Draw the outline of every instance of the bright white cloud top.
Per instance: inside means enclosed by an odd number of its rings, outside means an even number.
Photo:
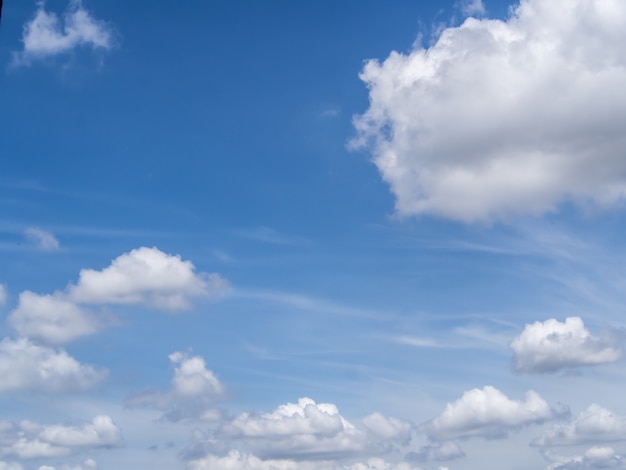
[[[626,139],[622,131],[626,116],[626,96],[621,91],[626,79],[626,55],[622,46],[626,41],[626,4],[619,0],[523,0],[507,21],[469,18],[460,26],[445,29],[435,43],[427,49],[418,48],[407,54],[394,52],[383,62],[369,61],[360,75],[370,91],[370,108],[354,121],[357,131],[354,144],[371,146],[375,164],[395,195],[397,212],[402,215],[430,214],[467,222],[488,221],[555,211],[561,203],[572,201],[583,205],[591,203],[603,206],[619,203],[626,194],[626,164],[622,157],[626,149]]]
[[[600,338],[592,335],[585,327],[581,317],[569,317],[563,322],[553,319],[526,325],[525,329],[519,337],[515,338],[511,345],[514,354],[513,359],[513,370],[520,373],[541,373],[554,372],[565,369],[604,364],[617,361],[621,356],[622,350],[613,338]]]
[[[491,386],[486,386],[481,389],[475,389],[465,392],[462,397],[452,403],[448,403],[444,411],[438,416],[421,427],[432,440],[445,440],[476,437],[495,438],[506,437],[510,431],[526,426],[546,422],[558,416],[543,398],[534,391],[528,391],[524,401],[517,401],[509,398],[499,390]]]
[[[86,309],[85,305],[97,306],[111,304],[142,305],[168,311],[176,311],[190,308],[193,299],[202,298],[212,299],[225,295],[229,288],[228,283],[217,274],[196,273],[194,265],[189,261],[184,261],[178,256],[165,254],[156,248],[142,247],[121,255],[112,261],[111,265],[101,271],[82,269],[77,284],[70,284],[66,290],[44,295],[26,291],[20,293],[18,305],[10,314],[8,321],[20,335],[50,344],[64,344],[84,336],[92,335],[106,326],[106,319]]]
[[[174,367],[174,375],[170,389],[164,392],[160,391],[150,390],[126,398],[126,405],[130,407],[149,407],[158,409],[166,412],[162,418],[171,421],[178,421],[182,419],[215,421],[220,419],[220,412],[213,407],[216,401],[223,397],[225,388],[212,371],[207,369],[205,361],[201,356],[190,357],[182,352],[174,352],[169,357],[170,361]]]
[[[109,25],[102,21],[95,19],[83,6],[81,0],[71,0],[62,19],[56,14],[45,10],[45,3],[41,1],[35,14],[31,21],[24,25],[22,41],[24,50],[14,54],[14,63],[18,65],[29,65],[36,60],[40,60],[68,53],[80,46],[88,46],[94,49],[110,49],[113,45],[113,34]]]

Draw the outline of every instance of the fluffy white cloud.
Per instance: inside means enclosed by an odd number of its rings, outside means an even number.
[[[4,456],[12,456],[25,459],[64,457],[86,449],[119,447],[124,444],[121,432],[108,415],[98,415],[89,423],[78,426],[56,425],[44,425],[29,421],[23,421],[17,424],[4,422],[0,434],[1,439],[0,454]]]
[[[610,339],[592,336],[579,317],[569,317],[563,323],[553,319],[526,325],[524,332],[511,343],[514,354],[513,359],[513,368],[516,372],[527,373],[534,373],[553,372],[566,368],[596,365],[615,361],[621,357],[621,349]]]
[[[558,446],[602,444],[607,442],[620,441],[626,440],[626,417],[617,415],[610,411],[596,404],[592,404],[575,419],[571,422],[562,424],[555,425],[545,431],[542,436],[532,441],[531,445],[538,446]]]
[[[101,325],[97,318],[92,314],[73,302],[67,299],[63,293],[57,293],[50,295],[40,295],[27,290],[20,294],[17,308],[11,312],[8,321],[11,325],[20,335],[45,342],[49,344],[63,344],[80,337],[89,335],[98,331]]]
[[[106,377],[107,372],[103,370],[97,370],[93,366],[81,364],[63,350],[56,350],[52,348],[36,345],[25,339],[12,340],[5,337],[0,343],[0,391],[23,390],[32,390],[56,393],[61,392],[81,391],[92,387]]]
[[[363,433],[342,417],[334,404],[316,402],[309,398],[300,398],[297,403],[288,403],[280,406],[270,413],[256,414],[243,413],[222,428],[222,435],[232,438],[249,440],[261,457],[311,459],[322,460],[330,456],[347,455],[363,451],[366,447],[367,442]]]
[[[44,2],[40,1],[33,19],[24,25],[22,38],[23,50],[14,54],[14,64],[19,65],[29,65],[34,60],[47,58],[70,52],[80,46],[89,46],[95,49],[110,49],[113,45],[113,36],[111,28],[105,23],[94,18],[83,6],[80,0],[71,0],[62,20],[54,13],[46,11]]]
[[[219,412],[212,407],[216,401],[224,395],[225,389],[214,373],[206,368],[206,364],[203,358],[199,356],[188,357],[185,353],[175,352],[169,356],[170,361],[174,366],[174,375],[170,389],[164,392],[156,391],[148,391],[127,398],[126,405],[130,407],[152,407],[166,412],[163,418],[174,422],[182,419],[196,419],[213,421],[219,418]]]
[[[583,454],[585,455],[562,459],[550,465],[546,470],[590,470],[600,468],[626,468],[626,463],[622,456],[616,454],[614,449],[610,447],[592,447]]]
[[[0,307],[4,306],[6,304],[7,298],[8,296],[6,287],[4,284],[0,284]]]
[[[97,332],[105,326],[105,319],[88,311],[85,305],[98,306],[112,304],[126,304],[143,305],[173,311],[189,308],[193,299],[198,297],[213,298],[225,295],[229,290],[228,283],[217,274],[196,273],[194,265],[189,261],[184,261],[178,256],[164,253],[157,248],[142,247],[116,257],[110,265],[102,270],[82,269],[77,284],[69,284],[66,290],[44,295],[26,291],[20,293],[18,305],[9,316],[8,321],[19,334],[49,344],[62,344]]]
[[[390,463],[378,458],[372,458],[367,460],[367,462],[347,463],[343,464],[334,462],[300,462],[292,460],[274,460],[276,459],[263,460],[254,455],[250,454],[242,453],[236,450],[231,450],[227,455],[223,456],[210,455],[201,459],[191,461],[188,465],[188,470],[420,470],[419,467],[415,467],[405,462],[395,463]]]
[[[445,440],[461,438],[478,437],[497,438],[506,436],[510,430],[528,425],[542,423],[555,417],[555,413],[543,398],[533,391],[528,391],[524,401],[511,400],[499,390],[490,386],[486,386],[482,389],[473,389],[464,393],[462,397],[453,403],[448,403],[444,411],[434,419],[421,426],[423,430],[432,440]]]
[[[78,283],[70,286],[68,295],[74,302],[92,304],[142,304],[169,310],[179,310],[188,308],[193,297],[208,297],[224,295],[228,288],[228,283],[216,274],[196,273],[194,265],[189,261],[183,261],[180,256],[166,254],[157,248],[140,247],[113,259],[111,265],[101,271],[86,269],[81,270]]]
[[[384,62],[368,61],[360,76],[370,89],[370,107],[364,114],[355,118],[356,137],[352,144],[371,148],[375,163],[396,197],[396,209],[400,215],[432,214],[463,221],[505,219],[516,215],[541,214],[554,210],[564,201],[605,205],[621,202],[626,194],[626,137],[622,131],[626,118],[626,95],[622,91],[626,78],[626,52],[622,46],[626,41],[626,3],[621,0],[522,0],[506,21],[469,18],[460,26],[445,29],[434,44],[426,49],[418,48],[407,54],[392,52]]]
[[[28,240],[29,240],[39,247],[41,250],[48,251],[54,251],[60,249],[60,243],[52,233],[41,229],[37,227],[30,227],[25,230],[24,234]]]

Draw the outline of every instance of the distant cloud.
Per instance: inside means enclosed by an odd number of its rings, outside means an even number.
[[[47,251],[53,251],[58,250],[60,246],[59,242],[52,233],[46,231],[36,227],[27,228],[24,232],[24,234],[28,240],[32,242],[42,250]]]
[[[423,446],[419,452],[408,454],[407,459],[411,456],[411,460],[426,461],[448,461],[465,457],[465,453],[458,444],[452,441],[444,441],[439,443],[435,443],[431,445]]]
[[[485,14],[486,10],[482,0],[462,0],[458,5],[462,13],[466,16],[481,16]]]
[[[4,284],[0,284],[0,307],[4,306],[6,304],[8,295],[6,286]]]
[[[190,461],[186,470],[235,470],[314,470],[420,470],[422,469],[405,462],[391,463],[379,458],[371,458],[366,461],[347,464],[340,464],[332,462],[303,462],[285,459],[271,459],[263,460],[256,456],[235,450],[231,450],[225,455],[209,455],[203,458]]]
[[[37,469],[40,470],[97,470],[98,468],[96,462],[92,459],[86,459],[83,463],[75,465],[71,465],[65,464],[59,467],[47,466],[42,466]],[[0,470],[3,468],[0,465]]]
[[[621,123],[626,120],[626,94],[622,93],[626,77],[626,53],[625,2],[596,0],[522,0],[506,21],[469,18],[460,26],[444,29],[432,47],[418,48],[407,54],[393,52],[382,62],[374,60],[367,62],[360,76],[369,89],[370,108],[355,119],[356,137],[351,144],[372,151],[374,162],[395,196],[397,214],[404,216],[428,214],[466,222],[506,220],[516,216],[540,215],[557,210],[560,204],[571,201],[583,205],[609,206],[621,203],[626,197],[626,144]],[[480,11],[481,1],[463,2],[469,10]]]
[[[61,20],[57,14],[45,11],[45,1],[38,2],[38,7],[33,18],[24,25],[22,38],[23,50],[14,53],[14,65],[29,65],[34,61],[65,54],[81,46],[89,46],[94,49],[110,49],[113,45],[113,34],[110,26],[103,22],[94,18],[83,6],[81,0],[71,0]]]
[[[224,387],[212,371],[207,369],[204,359],[199,356],[190,357],[182,352],[174,352],[169,357],[170,361],[174,367],[174,375],[170,389],[164,392],[152,390],[128,397],[125,405],[132,408],[139,407],[155,408],[166,412],[162,419],[170,421],[177,421],[185,419],[192,419],[214,421],[220,417],[219,412],[212,407],[218,399],[222,398],[225,392]]]
[[[14,340],[5,338],[0,343],[0,392],[13,391],[37,391],[51,393],[73,392],[86,390],[101,382],[107,375],[106,370],[99,370],[91,366],[80,363],[63,350],[59,350],[34,344],[25,338]]]
[[[613,362],[619,359],[622,351],[616,341],[610,338],[601,338],[593,336],[585,327],[581,318],[577,317],[569,317],[563,323],[553,319],[526,325],[523,333],[510,344],[513,351],[513,370],[520,373],[539,373],[554,372],[564,369],[596,365]]]
[[[550,465],[546,470],[589,470],[603,468],[626,468],[626,461],[623,456],[618,455],[612,447],[601,447],[597,446],[587,449],[583,455],[570,458],[564,458]]]
[[[445,410],[437,417],[422,425],[422,430],[434,441],[475,437],[496,438],[506,437],[509,432],[523,426],[542,423],[550,420],[559,415],[547,403],[543,398],[533,391],[528,391],[524,401],[511,400],[499,390],[490,386],[486,386],[482,389],[473,389],[464,393],[462,397],[456,401],[447,404]]]
[[[70,283],[65,291],[57,291],[52,294],[41,294],[25,291],[20,294],[17,307],[9,314],[8,321],[20,335],[51,344],[62,344],[96,333],[106,326],[107,319],[88,310],[87,306],[93,307],[118,304],[147,306],[170,311],[178,311],[190,308],[193,300],[200,297],[211,299],[220,297],[229,293],[229,283],[217,274],[196,273],[194,265],[189,261],[184,261],[178,256],[166,254],[155,248],[142,247],[121,255],[113,260],[109,266],[100,271],[89,269],[81,270],[77,284]]]
[[[71,426],[58,424],[52,425],[44,425],[30,421],[21,421],[20,423],[2,422],[2,441],[0,445],[0,455],[28,459],[52,458],[68,456],[87,449],[121,447],[124,443],[120,430],[110,417],[106,415],[98,415],[89,423],[76,426]]]
[[[602,444],[618,441],[626,441],[626,416],[617,415],[611,411],[596,404],[592,404],[575,419],[568,423],[555,425],[545,431],[542,436],[532,441],[531,445],[543,447],[548,446],[566,446]]]

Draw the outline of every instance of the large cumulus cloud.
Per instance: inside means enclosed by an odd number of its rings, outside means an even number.
[[[469,18],[460,26],[445,29],[432,47],[416,49],[407,54],[393,52],[382,62],[368,61],[360,75],[370,92],[370,108],[355,120],[357,135],[353,144],[371,148],[376,166],[396,197],[396,210],[403,215],[431,214],[464,221],[504,219],[517,215],[540,214],[554,210],[564,201],[605,205],[621,201],[626,193],[626,135],[622,132],[626,121],[626,95],[622,92],[626,77],[626,3],[620,0],[522,0],[506,21]]]

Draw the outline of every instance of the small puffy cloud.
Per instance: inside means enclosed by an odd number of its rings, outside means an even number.
[[[12,391],[19,390],[42,391],[54,393],[82,391],[91,388],[105,378],[108,373],[104,370],[99,370],[90,365],[81,364],[64,351],[34,344],[25,338],[14,340],[5,338],[0,343],[0,391]]]
[[[435,441],[474,437],[497,438],[504,437],[512,430],[528,425],[542,423],[554,418],[557,413],[550,408],[546,401],[533,391],[528,391],[524,401],[511,400],[499,390],[490,386],[486,386],[482,389],[473,389],[464,393],[457,401],[447,404],[445,409],[439,416],[421,426],[423,430],[431,439]]]
[[[569,317],[563,323],[553,319],[526,325],[523,333],[510,344],[513,351],[513,370],[520,373],[539,373],[554,372],[567,368],[596,365],[613,362],[619,359],[621,355],[621,350],[611,338],[599,338],[590,334],[579,317]]]
[[[8,295],[6,286],[4,284],[0,284],[0,307],[4,306],[6,303]]]
[[[522,0],[506,20],[468,18],[459,26],[445,29],[430,48],[417,48],[407,54],[392,52],[383,62],[369,60],[360,76],[369,89],[370,108],[354,120],[356,135],[352,145],[371,149],[375,165],[395,195],[397,213],[404,216],[428,214],[466,222],[504,220],[517,216],[540,215],[556,210],[564,202],[605,206],[621,203],[626,195],[626,141],[622,124],[626,119],[626,94],[622,92],[626,77],[626,53],[622,45],[626,43],[626,3],[620,0]],[[481,1],[465,1],[463,5],[479,13]]]
[[[191,299],[198,297],[218,297],[228,292],[228,283],[217,274],[196,273],[194,265],[189,261],[183,261],[180,256],[167,254],[156,248],[141,247],[124,254],[113,260],[110,266],[100,271],[89,269],[81,270],[77,284],[69,287],[68,297],[77,303],[98,304],[142,304],[168,310],[179,310],[189,308]]]
[[[86,305],[97,306],[114,304],[141,305],[172,311],[177,311],[191,307],[192,300],[199,297],[214,298],[225,295],[229,290],[228,282],[216,274],[196,273],[194,265],[189,261],[184,261],[177,255],[169,255],[156,248],[141,247],[115,258],[110,265],[102,270],[82,269],[77,284],[70,283],[65,291],[57,291],[52,294],[43,295],[25,291],[20,294],[18,305],[9,316],[8,321],[19,334],[49,344],[63,344],[84,336],[93,334],[104,328],[106,322],[102,315],[96,315],[86,309]]]
[[[195,419],[213,421],[219,418],[219,412],[213,409],[213,404],[225,394],[225,388],[211,370],[207,370],[205,360],[199,356],[188,357],[185,353],[175,352],[169,356],[170,361],[174,367],[174,375],[170,389],[164,392],[158,391],[148,391],[126,398],[127,407],[149,407],[165,411],[164,420],[177,421],[183,419]]]
[[[249,443],[255,447],[260,456],[284,459],[295,458],[299,460],[323,460],[329,456],[350,455],[365,450],[367,442],[363,433],[342,417],[334,404],[316,402],[309,398],[300,398],[297,403],[288,403],[280,406],[270,413],[256,414],[243,413],[222,428],[221,434],[226,437],[237,439],[248,439]]]
[[[531,445],[544,447],[547,446],[559,446],[582,445],[602,444],[607,442],[626,441],[626,417],[617,415],[611,411],[596,404],[592,404],[575,419],[571,422],[562,424],[555,425],[544,432],[542,436],[532,441]]]
[[[99,330],[102,325],[95,316],[67,298],[63,293],[57,293],[50,295],[40,295],[27,290],[20,294],[17,308],[11,312],[8,318],[8,322],[20,335],[50,344],[63,344],[83,336],[91,335]]]
[[[29,65],[34,61],[48,58],[68,53],[81,46],[88,46],[94,49],[110,49],[113,45],[113,34],[111,28],[105,23],[94,18],[83,6],[81,0],[71,0],[62,19],[55,13],[46,11],[44,1],[38,2],[38,7],[33,18],[24,25],[22,40],[24,50],[14,53],[14,64],[19,65]]]
[[[0,455],[17,457],[21,459],[31,459],[65,457],[88,449],[121,447],[124,443],[120,430],[109,416],[103,415],[98,415],[89,423],[77,426],[57,425],[45,425],[29,421],[23,421],[17,424],[4,422],[1,432]],[[84,469],[90,469],[87,465]],[[92,464],[91,468],[95,468]]]
[[[60,249],[60,243],[52,233],[41,229],[36,227],[29,227],[24,232],[25,237],[39,248],[45,251],[54,251]]]
[[[589,470],[601,468],[626,468],[626,462],[622,456],[616,454],[615,450],[610,447],[592,447],[585,452],[584,455],[571,458],[564,458],[550,465],[546,470]]]

